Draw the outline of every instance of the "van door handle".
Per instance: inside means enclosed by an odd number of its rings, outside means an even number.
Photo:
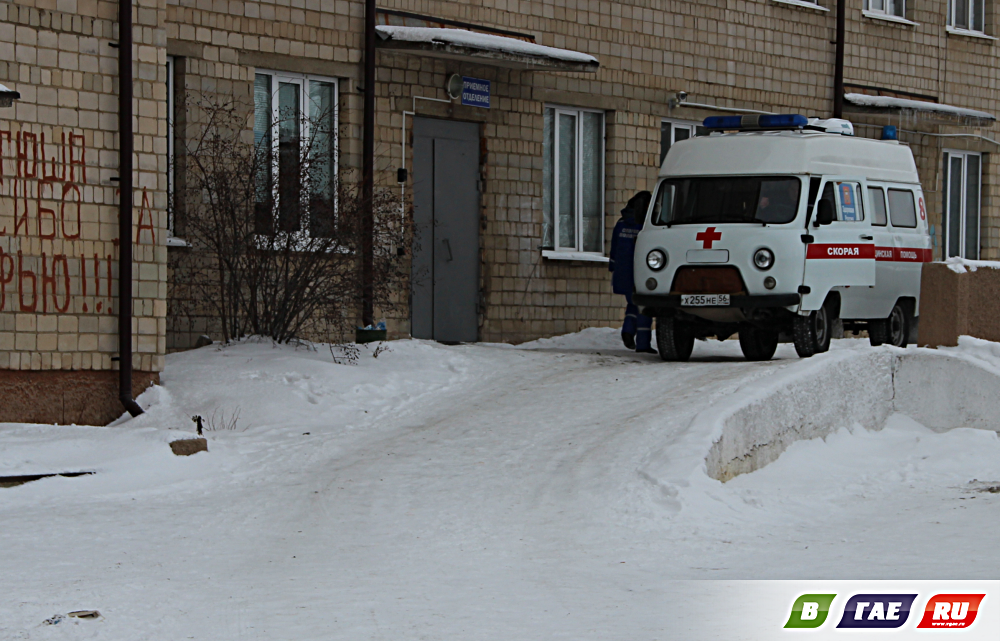
[[[860,235],[860,240],[866,240],[870,241],[874,240],[873,236],[869,235],[865,235],[864,234]]]
[[[442,242],[444,246],[447,251],[447,255],[446,262],[450,262],[453,260],[453,256],[449,241],[448,239],[443,239]]]

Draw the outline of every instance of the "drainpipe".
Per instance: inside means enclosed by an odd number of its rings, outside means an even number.
[[[833,118],[843,118],[844,86],[844,58],[845,36],[845,0],[837,0],[836,44],[835,57],[834,84]]]
[[[362,325],[367,326],[374,322],[374,290],[373,227],[374,165],[375,78],[376,0],[366,0],[365,21],[364,88],[363,122],[362,209],[361,231],[362,289]]]
[[[132,228],[133,184],[133,76],[132,53],[133,36],[131,0],[119,0],[119,154],[119,308],[118,317],[119,351],[119,399],[127,411],[134,417],[144,412],[132,397],[132,270],[133,265]]]

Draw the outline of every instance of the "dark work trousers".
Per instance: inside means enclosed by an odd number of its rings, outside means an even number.
[[[627,303],[626,310],[626,314],[622,330],[622,334],[631,334],[635,336],[636,351],[641,351],[650,349],[651,345],[651,332],[652,318],[639,313],[637,306],[632,301],[632,294],[630,293],[625,295]]]

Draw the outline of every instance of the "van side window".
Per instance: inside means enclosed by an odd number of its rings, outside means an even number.
[[[824,200],[829,202],[833,211],[837,212],[836,201],[834,191],[833,183],[828,182],[824,187],[820,200]]]
[[[888,194],[890,221],[894,227],[909,228],[915,228],[917,225],[917,220],[913,192],[909,190],[893,189],[889,189]]]
[[[858,222],[864,220],[864,213],[862,201],[859,197],[860,193],[860,186],[858,183],[840,182],[836,184],[839,216],[838,220],[848,222]]]
[[[884,190],[882,188],[870,187],[868,189],[869,199],[873,206],[873,215],[872,224],[875,226],[887,226],[887,217]]]

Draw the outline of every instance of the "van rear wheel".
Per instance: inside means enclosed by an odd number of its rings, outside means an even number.
[[[793,320],[793,341],[797,354],[803,358],[810,357],[815,354],[828,351],[831,338],[831,315],[828,308],[825,304],[824,306],[806,316],[796,316]]]
[[[656,319],[656,338],[659,355],[663,361],[688,361],[693,350],[694,340],[694,335],[673,317],[661,316]]]
[[[870,320],[868,329],[870,344],[876,346],[883,344],[889,344],[898,347],[905,347],[908,342],[909,323],[906,310],[897,302],[887,319]]]
[[[777,332],[759,328],[749,324],[742,324],[739,329],[739,340],[742,351],[746,359],[750,361],[763,361],[772,359],[778,344],[778,336]]]

